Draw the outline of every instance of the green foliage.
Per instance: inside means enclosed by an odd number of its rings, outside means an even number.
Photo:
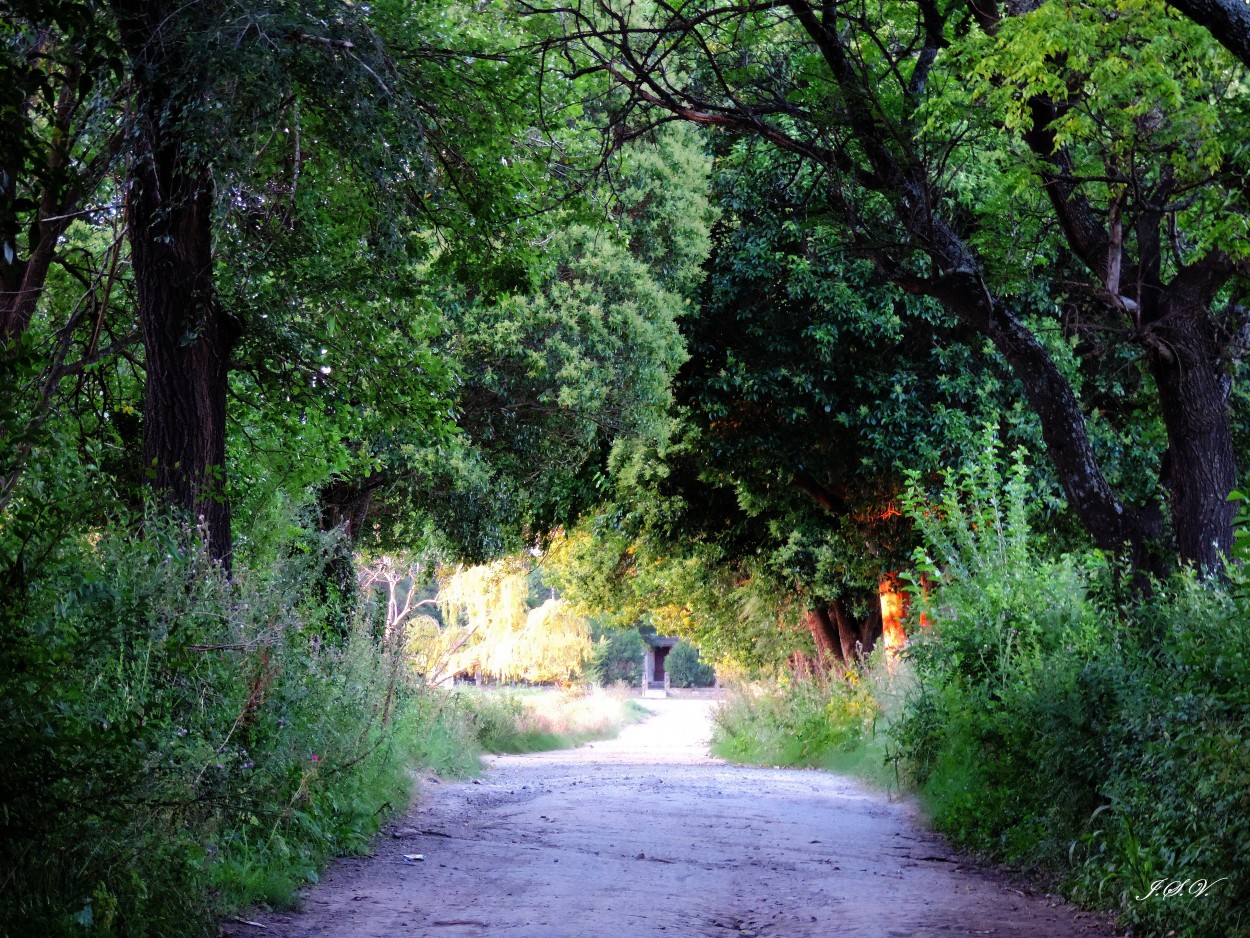
[[[575,747],[591,741],[613,737],[626,724],[636,722],[650,714],[647,710],[620,692],[599,690],[573,689],[560,692],[528,692],[497,689],[459,689],[453,696],[455,706],[466,716],[478,743],[484,750],[494,753],[523,753]]]
[[[1248,895],[1237,875],[1250,851],[1250,829],[1242,822],[1249,775],[1249,610],[1238,586],[1178,577],[1137,603],[1116,602],[1113,573],[1098,556],[1047,558],[1028,527],[1028,489],[1000,478],[990,447],[984,458],[949,482],[936,502],[912,496],[910,511],[927,536],[929,552],[921,557],[929,594],[916,593],[931,626],[914,635],[905,655],[915,682],[902,713],[890,730],[897,760],[918,786],[935,822],[958,843],[1012,863],[1048,869],[1083,901],[1114,908],[1125,920],[1157,934],[1248,934],[1240,911]],[[1205,895],[1145,899],[1154,880],[1228,878]]]
[[[587,670],[588,676],[601,686],[609,687],[619,682],[632,687],[640,686],[642,678],[642,664],[646,646],[638,628],[618,628],[606,627],[592,619],[591,634],[593,645],[592,658]]]
[[[668,430],[672,380],[687,356],[677,326],[702,271],[713,213],[704,190],[709,164],[700,138],[685,130],[670,130],[626,148],[610,183],[594,187],[606,210],[577,214],[563,211],[544,217],[532,235],[544,248],[520,268],[521,283],[449,285],[440,303],[449,320],[444,350],[461,377],[454,404],[459,432],[452,460],[441,450],[432,461],[411,459],[408,484],[422,492],[413,505],[472,560],[522,548],[530,535],[572,522],[577,514],[603,497],[605,467],[615,446],[658,442]]]
[[[1189,263],[1214,246],[1235,252],[1243,251],[1247,221],[1245,196],[1221,180],[1222,172],[1248,159],[1242,132],[1247,107],[1244,78],[1202,27],[1154,0],[1114,0],[1093,4],[1045,3],[1025,15],[1007,17],[992,35],[974,28],[955,42],[941,72],[960,76],[931,99],[925,134],[945,137],[955,125],[971,130],[969,151],[977,153],[980,165],[962,163],[950,183],[962,202],[990,222],[979,242],[989,257],[1010,261],[997,271],[1013,270],[1018,277],[1036,262],[1025,258],[1046,243],[1046,236],[1027,222],[1027,204],[1040,206],[1042,161],[1020,157],[1022,137],[1032,129],[1035,117],[1027,103],[1041,97],[1059,105],[1048,130],[1073,161],[1075,171],[1091,179],[1084,193],[1098,204],[1133,209],[1134,183],[1154,185],[1167,176],[1179,188],[1201,186],[1200,196],[1175,209],[1177,222],[1187,233],[1178,263]],[[1001,223],[1029,226],[1027,238],[1003,241]]]
[[[398,658],[359,627],[341,641],[326,640],[324,612],[310,587],[324,546],[311,537],[297,550],[258,566],[237,565],[228,583],[189,533],[151,517],[141,538],[118,530],[83,530],[51,539],[36,569],[27,571],[20,604],[7,590],[2,623],[6,653],[0,661],[0,698],[5,702],[0,741],[10,755],[0,773],[3,802],[3,931],[8,934],[188,935],[209,930],[209,914],[252,901],[286,902],[332,853],[363,850],[386,811],[406,805],[410,783],[408,767],[419,760],[448,773],[475,769],[474,751],[442,717],[434,694],[407,687]],[[9,554],[4,573],[11,583],[19,559]]]
[[[879,656],[863,668],[781,682],[733,685],[727,699],[714,713],[713,753],[733,761],[769,766],[817,767],[852,773],[883,786],[896,781],[886,764],[886,736],[877,730],[885,715],[882,701],[888,698],[892,680]]]
[[[680,642],[671,649],[664,662],[666,672],[669,676],[671,686],[677,688],[710,687],[716,683],[716,674],[713,667],[700,660],[699,651],[693,646],[684,642]]]

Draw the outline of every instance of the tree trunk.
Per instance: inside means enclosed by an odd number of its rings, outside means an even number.
[[[806,613],[806,624],[813,637],[817,652],[817,663],[823,670],[830,662],[846,660],[843,652],[843,648],[826,607],[818,606]]]
[[[851,662],[866,656],[870,653],[881,633],[881,619],[879,606],[874,595],[873,601],[868,604],[869,613],[866,619],[861,622],[855,622],[844,600],[837,600],[830,604],[829,608],[831,616],[837,627],[837,631],[844,661]]]
[[[807,613],[805,622],[814,639],[817,651],[817,662],[824,669],[831,663],[848,664],[868,655],[881,638],[883,625],[879,602],[874,594],[868,604],[869,613],[863,621],[856,622],[845,601],[840,599],[818,605]]]
[[[1237,472],[1229,420],[1226,379],[1221,361],[1221,343],[1208,308],[1210,299],[1192,294],[1184,272],[1176,280],[1161,303],[1160,317],[1148,332],[1148,361],[1155,381],[1169,443],[1161,475],[1170,495],[1171,516],[1180,558],[1205,573],[1220,573],[1233,544],[1233,507],[1227,498],[1237,483]]]
[[[114,0],[122,41],[134,65],[136,89],[134,138],[135,152],[128,172],[126,206],[146,368],[143,457],[155,489],[173,505],[187,510],[203,528],[211,556],[228,567],[231,547],[230,514],[225,482],[226,402],[229,354],[238,332],[224,314],[214,290],[212,241],[213,181],[207,164],[189,154],[177,122],[184,105],[186,75],[179,75],[183,53],[173,38],[178,11],[172,4]]]
[[[330,531],[341,527],[349,541],[354,544],[363,536],[375,492],[389,482],[388,477],[382,473],[374,471],[362,480],[334,479],[322,486],[318,495],[320,526],[323,531]]]
[[[849,663],[855,661],[858,656],[857,644],[859,640],[859,636],[844,602],[840,600],[831,604],[830,609],[831,617],[836,624],[840,647],[842,660]]]
[[[75,135],[73,123],[80,96],[76,87],[81,77],[81,68],[71,65],[63,76],[48,75],[49,81],[58,76],[62,83],[51,118],[51,141],[45,154],[29,154],[34,160],[42,156],[44,163],[38,175],[38,208],[35,217],[26,222],[29,256],[24,259],[19,254],[18,233],[22,226],[17,207],[17,175],[23,172],[26,156],[20,144],[27,122],[39,122],[42,117],[31,111],[28,101],[5,102],[11,110],[6,121],[0,123],[0,132],[11,139],[0,145],[0,344],[20,338],[32,320],[55,256],[59,240],[71,224],[83,193],[98,187],[115,143],[105,143],[103,154],[86,166],[74,167],[70,182],[58,182],[68,175],[70,142]]]
[[[1245,65],[1250,67],[1250,6],[1243,0],[1166,0],[1170,5],[1192,20],[1208,29],[1212,35]]]
[[[859,635],[859,640],[862,651],[862,655],[866,656],[871,653],[883,636],[884,630],[884,621],[879,596],[874,594],[870,596],[868,617],[860,624]]]

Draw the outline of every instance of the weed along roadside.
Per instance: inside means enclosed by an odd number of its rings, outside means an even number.
[[[881,650],[854,664],[802,679],[749,684],[736,689],[717,716],[713,751],[735,761],[766,765],[814,766],[852,773],[876,786],[916,795],[928,821],[958,848],[1009,866],[1091,908],[1107,911],[1135,935],[1250,936],[1245,852],[1250,844],[1250,629],[1250,594],[1243,570],[1223,585],[1180,574],[1130,603],[1113,603],[1119,571],[1096,551],[1047,559],[1035,550],[1038,539],[1030,530],[1021,466],[1003,471],[991,452],[928,502],[914,489],[909,509],[927,544],[918,554],[913,624],[909,646],[896,658]]]
[[[336,769],[325,755],[311,761],[311,767],[302,779],[293,801],[305,806],[291,818],[298,826],[309,813],[337,819],[337,826],[327,822],[323,829],[332,832],[296,866],[271,859],[267,868],[263,865],[270,854],[259,854],[256,865],[241,871],[227,865],[217,881],[224,884],[217,918],[233,916],[228,910],[259,904],[280,908],[298,902],[298,889],[319,880],[322,868],[333,854],[366,855],[377,849],[373,839],[381,823],[396,814],[402,815],[417,790],[413,783],[423,778],[430,784],[474,778],[480,774],[482,759],[492,754],[534,752],[576,746],[613,736],[623,727],[645,717],[649,712],[620,692],[583,688],[567,691],[462,688],[453,690],[423,688],[397,695],[394,736],[378,745],[387,751],[380,764],[390,771],[375,770],[356,779],[355,802],[350,787],[321,782],[322,771],[334,779]],[[293,840],[278,830],[265,846],[281,857]],[[350,823],[351,838],[333,833]]]
[[[654,716],[625,728],[618,737],[575,749],[493,757],[480,780],[434,786],[374,844],[373,856],[334,862],[322,882],[308,890],[300,911],[265,914],[255,920],[268,935],[286,937],[515,934],[521,938],[579,938],[620,933],[811,938],[836,933],[861,938],[895,935],[995,934],[1023,938],[1110,938],[1104,921],[969,864],[916,825],[913,810],[843,777],[807,771],[761,769],[729,765],[707,753],[715,699],[674,697],[646,701]],[[244,924],[224,923],[231,938],[261,933]]]

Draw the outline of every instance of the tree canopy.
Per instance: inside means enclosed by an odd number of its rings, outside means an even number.
[[[360,848],[404,791],[407,753],[467,765],[485,720],[446,687],[455,674],[512,682],[638,679],[645,634],[686,639],[722,676],[775,678],[775,706],[741,698],[744,733],[773,722],[807,761],[871,735],[921,785],[932,778],[979,850],[1027,840],[1027,858],[1075,866],[1090,895],[1133,895],[1134,881],[1183,857],[1245,858],[1244,778],[1250,466],[1250,6],[1221,0],[0,0],[0,746],[0,933],[44,935],[207,933],[211,907],[296,888],[330,852]],[[1189,915],[1197,935],[1237,921],[1245,898],[1232,885]],[[902,707],[869,688],[876,645],[913,683]],[[672,661],[692,683],[712,678],[688,648]]]
[[[1117,552],[1127,545],[1142,567],[1157,569],[1163,554],[1218,570],[1233,537],[1227,495],[1237,480],[1227,400],[1227,367],[1239,355],[1245,258],[1244,148],[1238,131],[1245,110],[1244,73],[1199,27],[1156,4],[1047,4],[1024,9],[930,4],[825,6],[798,0],[786,4],[700,3],[643,8],[591,3],[532,8],[560,21],[565,32],[551,41],[575,71],[607,74],[619,88],[615,119],[625,135],[674,119],[706,126],[781,152],[818,181],[810,197],[830,224],[825,244],[870,265],[878,280],[908,294],[935,300],[969,332],[988,342],[1012,370],[1040,424],[1044,445],[1071,509],[1101,547]],[[1091,434],[1092,408],[1082,397],[1082,379],[1065,368],[1075,338],[1082,365],[1123,367],[1150,384],[1145,403],[1166,433],[1166,455],[1159,451],[1156,491],[1133,503],[1113,484]]]
[[[1034,507],[1057,548],[1088,541],[1128,558],[1143,579],[1185,562],[1218,573],[1233,542],[1232,492],[1245,462],[1247,77],[1233,7],[1134,2],[995,4],[646,3],[179,5],[36,1],[6,4],[0,237],[5,353],[3,492],[15,549],[29,554],[39,486],[59,485],[82,518],[139,510],[147,498],[184,511],[227,566],[235,550],[275,550],[289,515],[343,536],[324,587],[349,599],[354,551],[375,556],[435,545],[445,556],[487,562],[565,531],[594,545],[583,587],[679,627],[702,602],[724,647],[790,647],[765,635],[816,611],[854,641],[871,644],[877,582],[904,566],[915,536],[897,508],[908,470],[930,480],[985,444],[983,426],[1030,452]]]

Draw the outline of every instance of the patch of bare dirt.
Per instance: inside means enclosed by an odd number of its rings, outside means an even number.
[[[912,808],[840,777],[814,771],[743,768],[707,756],[711,699],[646,700],[657,715],[624,731],[619,738],[570,751],[494,758],[481,782],[429,785],[407,817],[376,842],[374,857],[336,861],[299,913],[246,917],[256,924],[228,923],[224,933],[239,938],[327,936],[476,936],[506,932],[514,936],[681,935],[732,938],[804,938],[834,934],[870,938],[988,935],[998,938],[1087,938],[1114,934],[1102,919],[1079,913],[1050,896],[1033,894],[993,871],[979,870],[950,852],[939,838],[918,828]]]

